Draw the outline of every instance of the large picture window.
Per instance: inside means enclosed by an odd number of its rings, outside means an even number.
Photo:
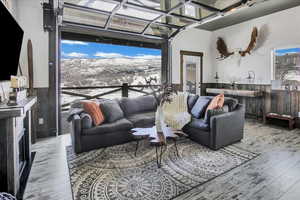
[[[79,93],[85,95],[96,95],[100,93],[105,93],[117,88],[121,88],[123,84],[127,84],[130,86],[138,86],[137,89],[144,89],[140,87],[140,85],[145,85],[146,83],[145,79],[156,78],[159,85],[161,77],[161,49],[143,48],[140,47],[108,44],[66,40],[62,40],[61,49],[61,88],[67,87],[78,88],[71,93]],[[71,95],[62,94],[62,104],[68,103],[76,99],[80,99],[84,97]],[[105,95],[103,98],[120,98],[122,95],[121,90],[120,91]],[[130,91],[128,96],[133,97],[142,95],[145,93]],[[93,89],[82,89],[80,88],[99,87],[104,87],[105,88]]]
[[[273,88],[280,89],[289,89],[294,90],[299,88],[300,82],[300,44],[299,46],[284,48],[278,48],[273,51],[273,69],[272,76],[273,84]]]

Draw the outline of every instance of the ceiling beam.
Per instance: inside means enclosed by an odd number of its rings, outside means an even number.
[[[239,7],[247,3],[249,0],[241,0],[241,1],[232,5],[227,7],[220,11],[223,12],[225,12],[223,13],[230,11],[235,8]]]
[[[202,3],[195,1],[191,1],[190,4],[196,7],[202,8],[208,10],[212,12],[219,12],[222,11],[214,7],[206,5]]]
[[[125,3],[127,2],[127,0],[123,0],[116,6],[115,7],[112,11],[108,18],[104,27],[106,30],[107,30],[110,24],[112,19],[117,12],[118,12],[120,8],[122,8]]]
[[[147,29],[155,22],[163,17],[165,17],[172,13],[174,11],[182,7],[186,4],[190,2],[192,0],[183,0],[185,1],[181,2],[172,8],[167,11],[166,13],[159,16],[154,19],[149,23],[147,25],[142,32],[142,35],[144,35]]]

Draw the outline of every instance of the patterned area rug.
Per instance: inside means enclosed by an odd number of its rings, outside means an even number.
[[[163,155],[162,164],[162,168],[157,168],[156,159],[155,147],[149,145],[147,140],[140,142],[136,158],[134,155],[136,142],[110,147],[75,155],[71,147],[67,147],[67,154],[74,200],[133,200],[137,199],[141,200],[166,200],[171,199],[184,193],[256,157],[258,155],[242,149],[233,145],[216,151],[211,150],[188,139],[184,139],[177,142],[179,156],[177,156],[175,147],[173,143],[169,144]]]

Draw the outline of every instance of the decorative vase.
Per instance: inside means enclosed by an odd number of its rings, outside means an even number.
[[[162,132],[162,124],[164,120],[163,110],[162,105],[159,105],[157,108],[155,116],[155,124],[157,131],[158,132]]]

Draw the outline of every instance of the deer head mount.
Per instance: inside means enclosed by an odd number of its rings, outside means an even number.
[[[257,42],[258,35],[258,31],[257,27],[254,27],[251,35],[251,39],[249,44],[247,48],[244,50],[240,50],[236,52],[229,52],[226,44],[224,40],[220,37],[218,38],[217,43],[217,50],[218,50],[220,54],[220,58],[218,59],[225,59],[237,53],[242,57],[244,57],[248,54],[250,55],[252,50],[254,49]]]

